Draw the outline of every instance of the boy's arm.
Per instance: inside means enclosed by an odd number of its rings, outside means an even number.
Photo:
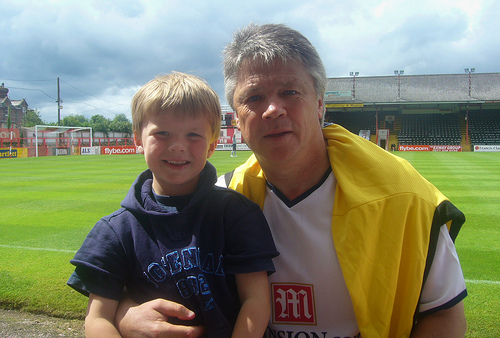
[[[86,317],[85,320],[85,329],[86,337],[121,337],[121,336],[114,324],[114,320],[118,305],[118,301],[98,296],[94,294],[90,294]]]
[[[270,316],[270,295],[268,278],[266,270],[260,272],[248,273],[235,275],[236,284],[241,304],[241,308],[238,315],[236,324],[233,333],[232,337],[263,337],[268,324]]]

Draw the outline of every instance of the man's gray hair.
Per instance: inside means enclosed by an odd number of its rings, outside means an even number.
[[[223,59],[226,99],[233,109],[235,109],[233,100],[235,88],[237,84],[238,71],[243,61],[250,60],[264,64],[269,65],[275,60],[288,61],[294,61],[302,64],[314,80],[314,85],[318,98],[323,98],[326,88],[327,79],[325,69],[320,57],[316,50],[307,38],[297,31],[290,28],[282,24],[267,24],[261,25],[251,24],[236,32],[232,42],[226,46],[223,52]]]

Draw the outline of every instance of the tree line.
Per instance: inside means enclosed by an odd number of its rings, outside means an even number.
[[[110,119],[98,114],[88,118],[82,115],[69,115],[62,118],[60,124],[56,123],[46,123],[41,117],[39,112],[34,110],[27,110],[23,123],[23,127],[33,127],[37,125],[54,125],[80,127],[91,127],[93,132],[103,132],[107,137],[109,132],[120,132],[126,134],[130,137],[132,136],[132,124],[128,119],[125,114],[118,114],[112,119]]]

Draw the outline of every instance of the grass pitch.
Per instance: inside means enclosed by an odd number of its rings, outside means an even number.
[[[141,155],[128,155],[106,156],[102,155],[8,159],[0,159],[0,202],[2,206],[0,213],[0,306],[6,308],[19,308],[29,311],[71,318],[83,318],[88,300],[65,285],[73,269],[69,262],[91,228],[99,218],[116,210],[136,176],[147,167]],[[500,337],[500,221],[500,153],[434,153],[400,152],[396,154],[409,160],[420,173],[440,189],[459,208],[465,213],[467,220],[456,242],[469,293],[465,303],[468,326],[467,337]],[[211,160],[221,174],[231,170],[246,160],[251,152],[238,152],[238,158],[230,158],[230,152],[215,152]]]

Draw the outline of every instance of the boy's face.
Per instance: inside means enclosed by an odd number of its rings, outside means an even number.
[[[157,194],[171,196],[185,195],[193,192],[196,188],[200,173],[204,167],[208,158],[213,154],[217,141],[212,141],[212,131],[210,125],[204,116],[196,119],[190,118],[176,117],[171,111],[147,117],[143,124],[141,135],[134,134],[134,139],[137,146],[142,147],[147,165],[153,174],[153,189]]]

